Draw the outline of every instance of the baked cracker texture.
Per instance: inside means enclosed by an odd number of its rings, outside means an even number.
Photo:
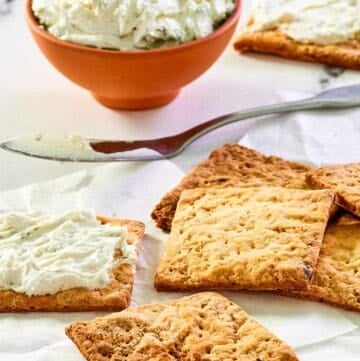
[[[331,190],[298,190],[275,187],[253,188],[197,189],[183,191],[176,212],[171,233],[167,242],[155,276],[155,287],[161,291],[199,290],[212,289],[245,289],[264,290],[287,289],[303,289],[309,285],[316,264],[334,195]]]
[[[322,246],[313,281],[308,290],[304,291],[281,291],[281,295],[303,298],[326,303],[349,310],[360,312],[360,219],[350,214],[346,214],[341,216],[328,227]]]
[[[360,70],[360,40],[353,40],[343,43],[332,45],[322,45],[301,43],[293,40],[279,31],[275,31],[251,32],[244,32],[239,35],[234,44],[234,48],[242,52],[252,52],[276,55],[285,58],[310,62],[322,63],[327,65]]]
[[[215,187],[220,188],[224,188],[234,186],[244,187],[265,186],[278,186],[290,188],[305,189],[309,188],[305,180],[305,175],[311,168],[301,164],[290,162],[274,156],[266,156],[254,150],[235,144],[227,144],[222,147],[215,150],[210,154],[209,158],[202,162],[184,177],[180,183],[163,197],[152,213],[152,217],[155,221],[158,227],[166,231],[170,231],[172,222],[181,192],[186,189]]]
[[[66,328],[66,333],[76,345],[87,361],[105,361],[116,360],[139,361],[145,360],[158,361],[193,360],[210,361],[230,360],[237,361],[294,361],[298,359],[292,349],[246,313],[238,306],[221,295],[216,293],[206,292],[163,303],[138,306],[91,321],[74,323]]]
[[[111,269],[111,282],[107,287],[99,290],[90,290],[83,288],[76,288],[59,292],[53,295],[33,296],[29,296],[9,290],[4,290],[0,291],[0,312],[34,312],[32,311],[55,312],[88,311],[103,311],[121,310],[129,306],[134,280],[134,266],[129,264],[121,264]],[[129,220],[111,219],[103,217],[97,217],[101,222],[127,226],[129,234],[128,241],[130,244],[137,242],[138,252],[140,251],[141,243],[144,233],[144,226],[141,222]],[[115,254],[115,258],[122,254]]]
[[[327,188],[336,190],[335,201],[339,206],[360,217],[360,163],[351,163],[347,164],[326,166],[311,170],[306,175],[306,179],[309,185],[314,188],[323,189]]]

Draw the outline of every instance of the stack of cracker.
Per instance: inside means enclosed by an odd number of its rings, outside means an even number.
[[[155,287],[161,291],[195,291],[215,289],[272,291],[282,295],[321,301],[355,311],[360,311],[360,218],[360,197],[357,190],[360,185],[360,165],[354,164],[315,169],[276,157],[264,155],[233,143],[211,152],[210,157],[195,168],[174,189],[164,196],[152,214],[158,226],[170,234],[155,277]],[[73,323],[65,331],[88,361],[124,360],[141,361],[209,360],[297,361],[297,357],[291,348],[233,303],[218,293],[204,292],[168,302],[138,306],[94,320]],[[338,212],[338,206],[347,209]]]
[[[276,157],[264,155],[236,144],[229,144],[215,151],[184,178],[173,190],[166,194],[151,214],[158,226],[164,230],[171,231],[155,277],[155,287],[162,291],[223,289],[238,290],[244,289],[257,290],[270,290],[282,295],[304,298],[324,302],[355,311],[360,311],[360,220],[355,216],[360,216],[360,164],[353,164],[315,169]],[[344,209],[336,215],[337,205]]]

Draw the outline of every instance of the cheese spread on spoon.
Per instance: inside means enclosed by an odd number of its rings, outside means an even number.
[[[95,47],[122,50],[149,49],[174,45],[183,43],[204,37],[211,33],[223,22],[227,19],[234,9],[234,0],[33,0],[32,9],[40,24],[53,35],[63,40]]]
[[[128,234],[127,227],[108,224],[100,224],[93,213],[88,210],[73,210],[65,213],[53,215],[31,214],[16,212],[0,213],[0,290],[11,290],[31,296],[36,295],[54,294],[66,290],[79,287],[84,287],[91,290],[105,288],[110,282],[110,272],[113,267],[122,263],[135,264],[137,259],[136,245],[127,243]],[[121,256],[114,258],[115,250],[120,250]]]
[[[94,151],[88,141],[86,140],[78,134],[71,134],[66,137],[43,133],[36,134],[33,134],[22,136],[15,138],[11,141],[12,146],[21,152],[25,152],[29,154],[47,158],[69,159],[74,161],[89,160],[104,159],[105,154]]]

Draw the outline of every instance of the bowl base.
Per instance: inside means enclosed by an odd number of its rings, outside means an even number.
[[[92,92],[93,97],[100,103],[108,108],[126,110],[142,110],[155,108],[163,106],[169,103],[174,100],[177,96],[181,90],[177,90],[172,92],[159,96],[144,98],[114,98],[103,96]]]

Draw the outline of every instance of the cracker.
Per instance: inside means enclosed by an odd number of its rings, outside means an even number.
[[[184,191],[181,196],[173,223],[173,227],[155,276],[155,287],[159,290],[169,290],[173,291],[211,289],[245,289],[264,290],[304,288],[309,285],[316,264],[334,195],[331,190],[298,190],[275,187],[255,188],[195,189]]]
[[[360,217],[360,163],[349,163],[349,164],[326,166],[317,169],[311,170],[306,174],[306,180],[312,187],[320,189],[328,188],[336,190],[335,201],[338,205]]]
[[[321,45],[300,43],[290,38],[279,31],[262,31],[264,32],[244,33],[239,35],[234,44],[234,48],[242,52],[252,52],[276,55],[285,58],[310,62],[323,63],[331,66],[335,66],[359,70],[360,68],[360,41],[354,40],[339,44],[331,45]]]
[[[305,291],[281,291],[280,294],[323,302],[349,310],[360,311],[360,219],[350,214],[347,214],[342,216],[328,227],[325,235],[313,281],[309,289]]]
[[[274,156],[266,156],[254,150],[235,144],[227,144],[222,147],[213,151],[208,158],[195,167],[191,172],[186,175],[178,185],[164,196],[152,212],[152,218],[155,220],[158,227],[166,231],[170,231],[178,200],[182,191],[186,189],[214,187],[223,188],[232,186],[247,187],[270,185],[291,188],[305,189],[309,188],[305,181],[305,173],[312,168],[301,164],[290,162]]]
[[[296,361],[297,357],[291,348],[246,313],[238,306],[221,295],[216,293],[206,292],[163,303],[144,305],[130,308],[123,311],[90,321],[73,323],[66,329],[66,333],[76,345],[87,361],[99,361],[122,360],[135,361],[150,360],[154,361],[199,360],[217,361],[221,360],[248,361]]]
[[[129,264],[121,264],[111,269],[111,282],[107,287],[99,290],[90,290],[83,288],[76,288],[63,291],[52,295],[36,296],[30,296],[10,290],[6,290],[0,291],[0,312],[21,312],[44,311],[59,312],[76,311],[121,310],[129,306],[134,279],[134,266]],[[130,220],[110,219],[103,217],[97,217],[103,223],[111,223],[117,225],[127,225],[129,234],[128,241],[130,243],[136,242],[139,253],[144,232],[144,225],[140,222]]]

